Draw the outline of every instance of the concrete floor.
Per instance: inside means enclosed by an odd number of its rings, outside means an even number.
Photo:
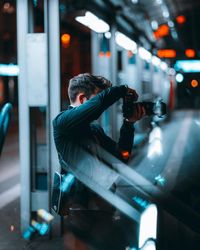
[[[160,183],[160,187],[164,192],[168,192],[178,200],[191,208],[196,213],[200,214],[200,162],[199,158],[200,138],[199,134],[200,128],[200,111],[175,111],[170,122],[162,124],[159,131],[151,139],[151,143],[148,143],[139,150],[139,154],[128,164],[136,171],[152,183],[155,183],[155,178],[159,176],[163,177],[164,182]],[[19,151],[17,127],[13,126],[9,131],[0,161],[0,220],[1,224],[0,229],[0,250],[42,249],[58,250],[65,249],[71,250],[92,249],[97,249],[93,246],[89,246],[89,244],[85,244],[83,239],[76,237],[68,228],[62,238],[54,239],[50,241],[45,237],[36,238],[29,242],[25,241],[21,236],[20,231],[20,217],[19,219],[20,207],[19,203],[20,193],[19,162]]]

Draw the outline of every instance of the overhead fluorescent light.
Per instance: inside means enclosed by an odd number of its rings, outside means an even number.
[[[137,50],[137,44],[132,40],[128,37],[122,33],[120,32],[116,32],[115,35],[115,40],[117,44],[127,50],[129,50],[133,52],[134,54]]]
[[[182,71],[186,73],[196,73],[200,72],[200,60],[180,60],[176,61],[176,62],[174,66],[175,70],[180,71]]]
[[[98,33],[104,33],[109,31],[110,30],[110,26],[104,21],[101,19],[100,19],[92,13],[88,11],[85,14],[85,16],[79,16],[75,18],[75,20],[91,29],[92,30]]]
[[[152,64],[156,66],[159,66],[161,64],[161,60],[157,57],[156,56],[152,56]]]
[[[5,76],[18,76],[19,72],[19,69],[18,65],[10,64],[0,64],[0,75]]]
[[[142,47],[140,47],[139,50],[139,55],[142,59],[147,61],[150,62],[151,60],[152,54],[148,51]]]
[[[157,249],[152,247],[150,248],[142,248],[146,242],[150,244],[153,240],[156,241],[157,235],[157,219],[158,213],[157,208],[155,204],[150,204],[142,214],[140,220],[139,239],[139,248],[146,249]]]

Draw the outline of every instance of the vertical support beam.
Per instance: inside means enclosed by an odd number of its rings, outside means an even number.
[[[45,0],[47,9],[47,26],[48,40],[47,38],[48,44],[48,74],[49,78],[48,80],[49,84],[48,89],[48,127],[47,132],[48,130],[48,149],[49,169],[48,173],[49,207],[49,211],[51,211],[51,193],[52,189],[53,175],[56,170],[60,172],[60,168],[59,164],[56,150],[53,137],[53,132],[52,121],[55,117],[60,111],[60,39],[59,16],[59,0],[49,1]],[[52,223],[52,232],[51,232],[53,236],[60,235],[61,233],[61,217],[54,214],[54,219]]]
[[[21,193],[21,197],[24,197],[20,201],[20,207],[21,215],[20,213],[21,221],[21,231],[24,231],[29,226],[30,220],[30,196],[31,192],[30,187],[30,136],[29,115],[28,96],[26,90],[27,86],[27,82],[26,53],[26,35],[28,32],[28,1],[21,0],[17,0],[17,36],[18,56],[18,60],[19,70],[20,70],[18,79],[19,85],[18,83],[19,103],[19,133],[20,155],[20,167]]]
[[[91,32],[91,54],[92,64],[91,62],[92,68],[92,74],[97,75],[98,73],[98,67],[99,63],[98,60],[99,44],[98,34],[96,32],[92,31]]]
[[[115,39],[116,26],[114,23],[111,27],[111,37],[110,42],[111,60],[111,81],[113,84],[114,87],[117,83],[117,49]],[[110,114],[111,120],[111,131],[112,137],[115,141],[116,140],[117,134],[117,126],[116,119],[117,119],[116,115],[117,113],[116,104],[115,104],[113,105],[112,105]]]

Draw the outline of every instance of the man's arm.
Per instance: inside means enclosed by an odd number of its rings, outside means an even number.
[[[101,142],[100,143],[104,148],[106,150],[113,155],[119,159],[125,162],[127,162],[128,161],[131,154],[133,144],[134,136],[134,127],[133,123],[128,122],[124,120],[120,130],[120,135],[118,143],[117,143],[108,136],[106,135],[104,131],[99,125],[95,125],[97,128],[100,134],[99,138]]]
[[[101,114],[110,106],[122,97],[123,97],[127,94],[128,88],[124,85],[120,85],[122,86],[113,87],[107,88],[109,89],[104,90],[89,100],[79,106],[61,113],[54,119],[53,124],[55,126],[63,133],[67,133],[72,129],[80,129],[86,124],[88,124],[97,119],[98,119]]]

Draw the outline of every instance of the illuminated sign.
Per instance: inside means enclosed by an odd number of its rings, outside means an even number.
[[[182,71],[186,73],[196,73],[200,72],[200,60],[180,60],[176,61],[176,62],[174,66],[175,70],[180,71]]]
[[[157,51],[157,55],[161,58],[175,58],[176,56],[176,51],[172,49],[162,49]]]

